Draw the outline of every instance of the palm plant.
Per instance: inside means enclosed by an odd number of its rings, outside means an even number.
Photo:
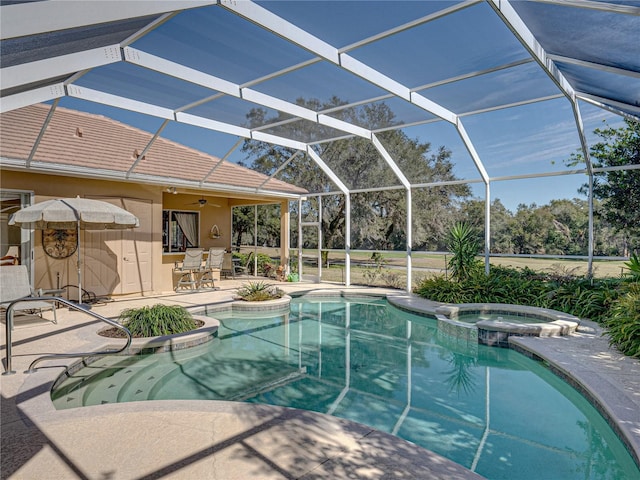
[[[454,225],[449,234],[449,239],[448,248],[453,254],[448,263],[453,280],[464,281],[480,271],[481,267],[481,263],[476,259],[476,255],[479,253],[480,247],[475,230],[468,224],[463,222],[459,222]]]

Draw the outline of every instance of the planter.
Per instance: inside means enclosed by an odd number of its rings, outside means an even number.
[[[272,300],[258,301],[250,301],[238,300],[233,303],[232,307],[233,311],[246,312],[272,311],[288,309],[291,299],[289,295],[285,295],[281,298]]]
[[[142,353],[155,353],[179,350],[196,346],[210,341],[217,336],[217,332],[220,322],[213,318],[201,315],[193,315],[193,319],[203,322],[202,326],[194,330],[177,334],[151,337],[133,338],[129,349],[121,354],[128,355]],[[114,327],[107,327],[99,329],[96,333],[99,335]]]

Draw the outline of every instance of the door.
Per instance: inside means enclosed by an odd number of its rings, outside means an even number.
[[[140,226],[134,229],[118,230],[85,231],[82,245],[84,289],[98,296],[135,294],[152,291],[152,202],[147,200],[124,198],[93,198],[108,202],[125,209],[138,217]]]
[[[122,253],[121,270],[122,274],[121,289],[120,294],[127,294],[152,291],[152,201],[124,198],[123,203],[123,208],[137,216],[141,225],[134,229],[120,231],[122,235]]]

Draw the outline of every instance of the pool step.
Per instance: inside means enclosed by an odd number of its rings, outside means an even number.
[[[88,391],[92,390],[96,385],[110,378],[128,364],[133,362],[131,357],[115,356],[107,356],[101,358],[72,374],[59,385],[56,389],[57,395],[51,397],[57,408],[61,409],[72,408],[82,406]]]

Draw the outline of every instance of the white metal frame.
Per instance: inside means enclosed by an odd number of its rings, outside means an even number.
[[[0,69],[4,88],[21,87],[68,75],[67,80],[5,96],[0,106],[2,112],[49,100],[54,103],[25,163],[15,159],[3,159],[4,164],[18,168],[24,166],[33,171],[80,173],[95,178],[123,179],[151,183],[180,185],[227,191],[229,187],[209,181],[223,161],[247,138],[291,148],[295,153],[252,193],[271,192],[266,186],[294,157],[304,152],[317,164],[346,198],[346,283],[350,283],[350,194],[359,192],[349,189],[315,151],[311,144],[264,132],[274,124],[251,129],[187,113],[190,108],[228,95],[289,114],[294,118],[279,123],[284,124],[304,119],[345,133],[338,138],[359,137],[369,139],[399,180],[400,186],[371,188],[367,191],[404,188],[407,199],[407,291],[411,288],[412,207],[412,189],[447,184],[482,182],[485,186],[485,266],[488,271],[490,248],[490,186],[492,182],[511,179],[582,173],[587,174],[591,193],[594,172],[577,99],[629,117],[629,112],[640,114],[640,107],[604,99],[584,92],[576,92],[553,62],[559,61],[638,78],[640,73],[562,56],[547,54],[508,0],[485,0],[531,55],[510,63],[411,88],[356,59],[349,52],[362,46],[478,4],[481,0],[462,2],[338,49],[252,1],[223,0],[213,1],[121,2],[116,9],[98,9],[90,2],[49,1],[2,6],[0,39],[5,39],[146,16],[158,16],[145,27],[119,44],[97,48]],[[317,57],[240,85],[128,46],[133,42],[183,10],[216,4],[313,53]],[[461,117],[556,98],[563,94],[571,104],[586,165],[586,169],[542,174],[490,178],[463,124]],[[35,162],[39,142],[59,100],[64,95],[161,118],[163,123],[124,175],[108,171],[85,171],[81,168]],[[454,126],[478,171],[479,179],[412,185],[376,136],[382,130],[372,131],[330,116],[333,111],[386,99],[398,96],[434,116],[415,125],[444,120]],[[519,66],[536,61],[558,87],[560,94],[456,114],[418,92],[428,88]],[[238,136],[238,141],[204,177],[196,182],[137,174],[135,170],[140,160],[149,150],[170,120]],[[325,60],[387,91],[385,95],[318,112],[260,92],[251,87],[264,81],[321,61]],[[125,62],[211,89],[211,95],[174,110],[79,86],[74,82],[90,69],[116,62]],[[540,2],[640,16],[639,7],[584,0],[536,0]],[[589,193],[589,270],[591,274],[593,255],[593,198]]]

